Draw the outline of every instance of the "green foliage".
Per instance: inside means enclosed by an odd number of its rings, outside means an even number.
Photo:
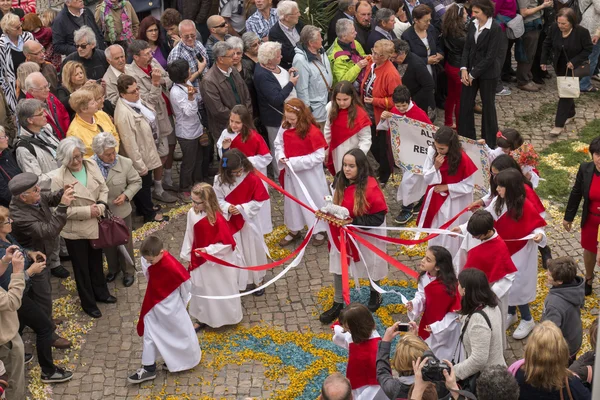
[[[329,25],[329,21],[333,18],[338,6],[337,1],[311,0],[299,0],[297,1],[302,21],[306,24],[313,25],[322,29],[322,34],[325,35]]]

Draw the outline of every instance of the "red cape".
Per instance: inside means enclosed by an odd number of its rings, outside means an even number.
[[[382,192],[376,179],[369,176],[366,189],[366,198],[369,205],[365,214],[374,214],[384,211],[387,213],[388,209],[384,194]],[[348,209],[351,218],[355,218],[354,210],[354,197],[356,190],[356,185],[350,185],[345,189],[343,199],[341,205],[342,206]],[[340,231],[339,227],[330,224],[330,229],[333,242],[338,250],[340,249],[339,237]],[[347,243],[348,251],[348,255],[356,262],[360,260],[360,258],[357,250],[353,243],[349,240]]]
[[[206,247],[212,244],[221,243],[225,245],[231,245],[234,250],[236,245],[236,244],[227,221],[221,213],[217,213],[214,225],[211,225],[207,217],[203,218],[194,225],[194,235],[191,256],[191,265],[189,269],[190,272],[201,265],[206,262],[206,259],[197,256],[194,250],[200,248]]]
[[[445,157],[444,161],[440,167],[439,171],[442,178],[441,183],[433,185],[429,185],[425,194],[425,198],[427,198],[429,192],[433,190],[434,186],[442,184],[454,184],[458,183],[474,174],[477,170],[477,168],[471,159],[465,152],[461,150],[462,158],[454,175],[449,175],[448,170],[449,170],[448,157]],[[449,196],[448,191],[446,196],[442,196],[440,193],[432,192],[431,198],[425,217],[422,228],[432,228],[431,225],[434,217],[442,206]],[[424,202],[419,213],[418,221],[421,221],[421,216],[425,202]]]
[[[485,273],[490,284],[495,283],[509,274],[516,272],[517,270],[511,258],[507,245],[499,235],[494,238],[484,242],[473,248],[467,252],[467,259],[464,268],[475,268],[480,270]]]
[[[250,134],[245,142],[242,140],[242,136],[243,135],[239,134],[232,140],[230,148],[239,150],[248,157],[251,157],[259,155],[265,155],[269,153],[269,149],[263,138],[260,134],[253,130]]]
[[[538,211],[540,213],[544,212],[545,208],[542,202],[536,192],[529,185],[525,184],[524,185],[525,189],[526,197],[534,206]]]
[[[263,184],[261,179],[253,172],[249,172],[242,182],[236,186],[234,190],[225,197],[225,200],[232,205],[239,205],[249,202],[253,200],[258,201],[265,201],[269,200],[269,195]],[[239,213],[238,215],[232,215],[228,221],[231,234],[234,234],[241,230],[244,225],[244,217]]]
[[[523,248],[527,243],[527,241],[506,241],[510,239],[519,239],[532,233],[536,228],[540,228],[546,226],[546,222],[540,215],[535,206],[526,198],[524,203],[522,217],[517,221],[510,216],[508,211],[503,214],[495,223],[495,227],[498,233],[505,241],[511,256],[513,255]]]
[[[402,113],[394,106],[390,111],[391,113],[402,116],[428,124],[432,124],[432,123],[426,112],[420,108],[413,102],[413,106],[406,113]]]
[[[286,158],[289,158],[309,155],[322,148],[327,149],[327,144],[322,133],[318,127],[312,124],[307,134],[303,140],[296,132],[296,128],[291,128],[284,131],[283,136],[284,154]],[[284,185],[285,168],[280,171],[279,181],[282,187],[286,187]]]
[[[377,337],[358,344],[354,343],[349,343],[349,352],[346,375],[351,384],[352,390],[368,385],[378,385],[376,369],[376,362],[378,349],[378,345],[382,338]]]
[[[180,262],[175,259],[168,251],[164,251],[163,256],[156,264],[152,264],[148,269],[148,283],[141,310],[139,320],[137,326],[137,332],[139,336],[143,336],[144,332],[144,317],[154,306],[164,300],[190,278],[189,273]]]
[[[328,152],[328,160],[326,165],[331,174],[335,177],[335,172],[332,154],[333,150],[359,132],[363,128],[371,125],[370,119],[366,111],[361,106],[356,106],[356,117],[352,128],[348,128],[348,109],[339,110],[338,115],[335,120],[331,124],[331,131],[330,142]]]
[[[456,287],[454,295],[449,295],[443,282],[436,278],[436,279],[432,281],[424,288],[425,296],[425,300],[424,311],[419,324],[419,336],[424,340],[429,337],[431,333],[425,330],[425,327],[431,324],[442,320],[448,312],[453,312],[461,310],[460,295]]]

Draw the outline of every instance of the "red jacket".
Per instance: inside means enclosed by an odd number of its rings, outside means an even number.
[[[46,110],[45,111],[47,123],[49,123],[52,127],[59,140],[65,139],[70,123],[70,118],[66,109],[59,99],[51,93],[48,94],[47,102],[50,113]],[[29,99],[34,97],[28,92],[25,97]]]
[[[372,91],[374,113],[376,126],[379,123],[381,114],[385,110],[389,111],[394,105],[392,98],[392,94],[397,87],[402,84],[400,75],[393,63],[389,61],[389,60],[379,67],[375,67],[376,79],[373,86]],[[369,77],[372,64],[372,62],[367,65],[364,76],[360,89],[361,97],[364,98],[365,92],[365,85]]]

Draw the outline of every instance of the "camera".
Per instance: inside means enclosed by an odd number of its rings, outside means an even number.
[[[402,323],[398,325],[396,331],[401,332],[408,332],[409,330],[410,325],[406,323]]]
[[[446,381],[442,371],[446,370],[450,374],[450,367],[445,363],[441,361],[430,351],[425,351],[422,358],[428,358],[427,363],[423,366],[421,370],[422,376],[424,381],[437,382],[442,381]]]

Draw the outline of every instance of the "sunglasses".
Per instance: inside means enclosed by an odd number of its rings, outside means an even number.
[[[228,25],[228,23],[227,22],[223,22],[222,24],[214,26],[214,28],[222,28]]]
[[[83,44],[75,44],[76,49],[77,48],[80,48],[85,50],[89,44],[90,43],[87,43]]]

